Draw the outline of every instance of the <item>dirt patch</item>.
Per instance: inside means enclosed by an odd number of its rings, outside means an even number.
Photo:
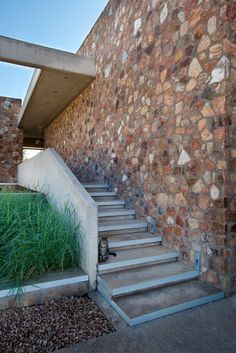
[[[103,335],[114,331],[114,328],[101,311],[97,307],[90,298],[84,296],[77,298],[72,297],[70,298],[48,302],[42,305],[35,305],[23,308],[12,308],[0,312],[0,353],[45,353],[52,352],[61,348],[73,345],[85,340]]]

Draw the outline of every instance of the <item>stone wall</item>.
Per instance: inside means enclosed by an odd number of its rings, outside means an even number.
[[[225,288],[236,288],[236,2],[232,1],[231,3],[224,7],[224,14],[227,20],[227,38],[224,39],[223,43],[224,51],[230,61],[229,72],[229,77],[227,81],[226,96],[227,118],[228,122],[225,128],[225,132],[224,143],[226,163],[225,182],[225,196],[224,201],[225,205],[225,229],[224,246],[225,267],[224,269],[226,273],[225,279]]]
[[[17,165],[22,161],[23,147],[23,135],[21,130],[16,127],[18,114],[20,109],[21,104],[21,100],[12,98],[0,97],[0,182],[16,182],[16,171]]]
[[[46,145],[55,148],[81,180],[113,180],[122,198],[131,196],[134,207],[141,218],[156,217],[158,224],[158,231],[169,245],[181,251],[184,260],[194,262],[194,251],[201,251],[203,279],[227,289],[236,287],[236,233],[234,185],[236,180],[235,139],[235,128],[236,109],[233,91],[235,83],[235,23],[236,5],[219,0],[168,0],[111,0],[78,52],[95,57],[97,66],[97,78],[78,98],[73,101],[47,129],[45,135]]]

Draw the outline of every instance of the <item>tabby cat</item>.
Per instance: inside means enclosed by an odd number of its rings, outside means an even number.
[[[108,238],[101,238],[99,242],[99,262],[104,262],[108,260],[110,254],[111,255],[116,256],[116,254],[115,252],[111,252],[109,248],[108,242]]]

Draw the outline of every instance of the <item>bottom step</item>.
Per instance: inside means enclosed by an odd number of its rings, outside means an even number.
[[[205,283],[198,280],[194,280],[165,287],[158,288],[114,298],[109,303],[114,307],[130,326],[136,325],[145,322],[168,315],[198,306],[224,298],[224,292]]]

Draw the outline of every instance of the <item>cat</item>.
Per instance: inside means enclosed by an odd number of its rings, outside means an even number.
[[[116,254],[115,252],[111,252],[109,248],[108,242],[108,238],[101,238],[99,242],[99,262],[104,262],[108,260],[110,254],[111,255],[116,256]]]

